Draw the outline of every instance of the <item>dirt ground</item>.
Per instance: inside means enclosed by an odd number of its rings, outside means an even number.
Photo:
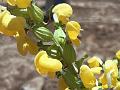
[[[81,26],[84,30],[81,34],[81,40],[82,42],[80,47],[77,47],[78,57],[79,59],[83,54],[84,52],[88,52],[88,54],[92,56],[96,55],[100,57],[104,60],[105,60],[107,56],[107,59],[110,59],[111,55],[112,57],[116,51],[116,50],[120,49],[120,10],[119,12],[120,5],[120,1],[118,0],[70,0],[70,4],[73,6],[74,14],[71,19],[80,22]],[[36,73],[34,69],[33,62],[34,56],[28,55],[24,57],[20,55],[17,51],[15,41],[12,37],[8,37],[1,35],[0,36],[0,90],[57,90],[57,79],[55,80],[51,80],[47,78],[44,78],[40,76]],[[45,2],[43,1],[45,0],[38,0],[38,5],[43,6]]]

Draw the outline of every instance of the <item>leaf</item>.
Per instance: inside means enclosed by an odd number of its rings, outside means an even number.
[[[64,44],[65,42],[65,40],[66,36],[64,32],[61,28],[57,28],[59,29],[55,30],[54,34],[54,38],[56,38],[56,39],[60,44]]]
[[[59,60],[61,57],[61,55],[59,51],[59,47],[55,46],[57,45],[53,45],[49,47],[48,47],[47,51],[49,56],[51,57]]]
[[[63,51],[63,55],[65,63],[68,65],[72,64],[76,59],[76,54],[74,49],[72,45],[70,45],[66,44],[64,47]]]

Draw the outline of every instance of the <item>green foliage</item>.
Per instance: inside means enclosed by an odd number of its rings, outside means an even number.
[[[65,44],[65,40],[66,36],[64,32],[60,26],[56,31],[55,29],[54,36],[54,37],[61,45]]]
[[[68,44],[65,44],[64,48],[63,49],[63,55],[64,61],[67,65],[71,65],[76,59],[76,54],[74,49],[72,45]]]

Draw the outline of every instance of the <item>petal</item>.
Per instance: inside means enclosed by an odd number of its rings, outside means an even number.
[[[16,0],[16,5],[20,8],[26,8],[30,5],[32,0]]]
[[[90,88],[94,87],[96,83],[96,79],[94,75],[91,71],[89,67],[86,65],[82,65],[80,68],[80,77],[83,83],[86,88]],[[87,78],[86,79],[86,77],[87,77]]]
[[[120,61],[120,49],[118,52],[117,50],[116,56]]]
[[[58,82],[59,90],[64,90],[68,87],[67,86],[64,79],[62,78],[60,78]]]
[[[28,44],[27,44],[24,36],[19,36],[21,35],[17,33],[15,37],[17,42],[17,47],[20,54],[24,56],[27,54],[28,50]]]
[[[66,26],[66,31],[68,34],[69,38],[73,40],[77,39],[77,37],[80,33],[80,28],[81,28],[78,22],[72,21],[71,21],[67,23]]]
[[[102,67],[93,67],[95,68],[91,68],[91,71],[95,74],[100,74],[102,69]]]
[[[12,6],[15,6],[16,4],[16,0],[7,0],[7,3]]]
[[[99,67],[101,63],[101,66],[103,62],[102,61],[99,57],[95,56],[91,57],[93,58],[88,59],[88,61],[87,61],[89,65],[91,68],[94,67]]]
[[[74,40],[71,40],[73,44],[77,45],[75,46],[80,46],[80,40],[78,38]]]
[[[62,64],[59,60],[50,58],[46,59],[48,60],[44,60],[40,59],[39,61],[39,65],[44,68],[50,72],[55,72],[63,70],[62,69]]]
[[[70,19],[65,16],[61,15],[61,17],[60,15],[58,19],[60,19],[58,20],[62,22],[62,24],[66,24],[69,20]]]
[[[48,57],[47,53],[45,51],[41,51],[35,56],[34,63],[35,67],[38,73],[41,73],[46,74],[47,72],[47,70],[41,68],[41,66],[39,64],[39,60],[41,59],[46,60]]]
[[[72,14],[73,12],[72,8],[69,4],[63,3],[61,4],[59,4],[54,7],[52,11],[52,12],[57,14],[58,16],[62,16],[61,15],[69,18]]]
[[[38,48],[37,43],[33,42],[32,40],[28,39],[27,42],[29,45],[29,47],[28,48],[30,53],[34,55],[38,53],[39,47]]]

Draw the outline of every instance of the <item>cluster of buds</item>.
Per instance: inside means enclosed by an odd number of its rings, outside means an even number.
[[[44,22],[44,17],[45,13],[38,7],[34,1],[30,0],[8,0],[5,2],[9,4],[9,8],[0,9],[0,33],[4,35],[14,37],[16,40],[17,44],[17,48],[20,54],[24,56],[29,52],[31,54],[36,55],[34,60],[34,64],[35,68],[38,73],[39,74],[43,76],[48,76],[51,78],[56,78],[56,76],[59,80],[59,89],[62,90],[84,90],[88,89],[93,90],[98,90],[109,89],[120,90],[120,66],[119,68],[120,62],[120,51],[117,52],[115,56],[112,60],[106,60],[103,64],[103,62],[99,57],[95,56],[89,59],[87,54],[84,55],[81,59],[77,60],[76,53],[74,47],[76,47],[80,46],[80,38],[79,40],[80,33],[82,29],[79,23],[75,21],[71,21],[70,18],[71,17],[73,13],[73,9],[72,8],[69,4],[63,3],[57,5],[52,8],[51,12],[47,13],[52,13],[53,19],[53,23],[51,22],[54,27],[54,30],[50,30],[51,26],[47,23]],[[84,61],[87,61],[85,65]],[[31,33],[31,36],[28,34]]]

